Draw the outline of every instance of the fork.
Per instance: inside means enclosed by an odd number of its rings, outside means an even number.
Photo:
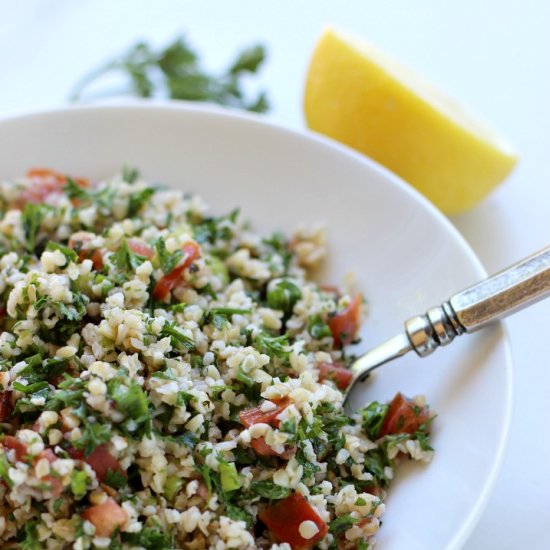
[[[449,299],[438,306],[430,308],[425,314],[412,317],[405,322],[404,331],[365,353],[352,364],[353,378],[345,393],[344,404],[348,401],[352,391],[368,378],[373,370],[414,350],[421,357],[427,357],[439,347],[449,345],[457,336],[477,331],[543,299],[550,295],[550,245],[530,256],[490,277],[455,294]]]

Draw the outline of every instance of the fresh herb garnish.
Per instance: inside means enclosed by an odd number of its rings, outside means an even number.
[[[71,95],[73,101],[79,100],[86,88],[106,74],[117,73],[125,75],[130,83],[126,92],[141,97],[166,96],[175,99],[182,99],[194,101],[206,101],[257,112],[267,112],[268,105],[265,93],[261,92],[254,99],[248,99],[244,91],[243,75],[257,73],[266,58],[264,46],[257,45],[244,49],[224,73],[217,75],[208,74],[201,65],[197,54],[181,36],[165,48],[157,50],[147,43],[141,42],[134,45],[125,53],[90,73],[80,81]]]

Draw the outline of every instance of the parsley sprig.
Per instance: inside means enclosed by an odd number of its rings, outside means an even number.
[[[146,42],[140,42],[132,46],[124,53],[85,76],[77,85],[71,95],[71,100],[76,101],[82,98],[84,91],[103,76],[114,73],[122,74],[128,81],[127,89],[122,92],[141,97],[160,96],[195,101],[206,101],[256,112],[264,112],[268,110],[266,94],[262,92],[249,99],[244,92],[243,75],[257,73],[266,58],[265,48],[261,45],[254,45],[241,51],[228,68],[220,74],[210,74],[201,66],[198,54],[188,43],[184,37],[180,37],[164,48],[156,49]]]

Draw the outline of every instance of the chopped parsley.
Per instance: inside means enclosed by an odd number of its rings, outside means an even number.
[[[374,441],[378,438],[388,410],[388,405],[374,401],[359,411],[362,417],[362,421],[363,427],[369,438]]]
[[[177,250],[174,252],[169,252],[166,248],[165,240],[161,237],[158,238],[154,246],[157,253],[162,271],[166,274],[172,272],[182,259],[184,255],[183,250]]]
[[[276,485],[271,481],[265,480],[267,481],[260,481],[252,482],[250,486],[250,490],[258,495],[258,496],[272,500],[278,500],[283,499],[290,495],[291,491],[289,488],[283,487]]]

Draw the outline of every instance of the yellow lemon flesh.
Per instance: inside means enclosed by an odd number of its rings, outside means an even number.
[[[469,116],[456,104],[407,69],[366,43],[328,29],[320,39],[310,63],[306,83],[304,103],[306,120],[309,127],[361,151],[384,165],[414,186],[446,213],[456,213],[474,206],[508,175],[516,162],[516,156],[506,143],[493,132]]]

